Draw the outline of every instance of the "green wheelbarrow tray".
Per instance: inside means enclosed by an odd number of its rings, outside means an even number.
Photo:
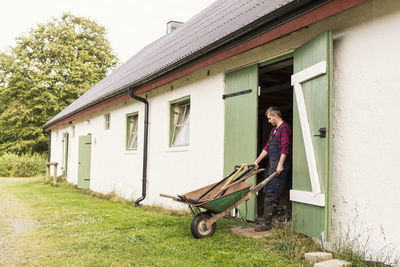
[[[260,169],[253,172],[226,187],[222,190],[224,183],[218,182],[184,194],[177,197],[164,194],[160,194],[160,196],[170,198],[174,200],[188,205],[195,216],[192,220],[190,228],[194,238],[204,238],[213,235],[216,228],[216,222],[240,204],[247,200],[260,190],[272,179],[278,174],[275,172],[258,184],[251,188],[252,184],[243,181],[244,180],[264,170]],[[199,211],[199,213],[195,214],[191,207],[196,207]],[[201,207],[206,210],[205,212],[200,210]]]
[[[206,192],[215,185],[218,183],[215,183],[185,194],[180,196],[181,198],[181,202],[192,206],[206,209],[209,213],[219,213],[227,209],[233,204],[239,200],[248,193],[252,184],[245,182],[240,183],[236,184],[229,188],[227,190],[222,196],[215,196],[217,192],[221,189],[223,185],[222,183],[219,185],[209,193],[198,200],[199,196],[200,196]]]

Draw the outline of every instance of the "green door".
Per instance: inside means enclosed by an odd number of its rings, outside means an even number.
[[[292,77],[292,83],[294,91],[293,116],[293,189],[290,193],[290,198],[292,202],[292,223],[294,230],[313,237],[319,237],[323,231],[325,239],[329,240],[330,228],[330,201],[329,192],[330,184],[331,142],[332,138],[331,121],[332,97],[331,93],[332,71],[332,35],[330,31],[320,35],[298,48],[294,52],[294,73]]]
[[[63,155],[62,162],[62,170],[64,178],[68,177],[67,176],[68,164],[68,151],[69,135],[67,132],[63,134],[63,139],[62,141],[63,145],[62,150]]]
[[[258,64],[235,71],[226,74],[226,85],[224,98],[225,100],[225,132],[224,155],[224,174],[225,176],[232,172],[234,166],[243,163],[253,164],[257,156],[257,116],[258,96],[257,92],[258,86]],[[254,196],[247,202],[247,214],[246,218],[251,221],[256,220],[256,200]],[[239,206],[239,216],[244,218],[246,214],[246,205],[244,203]],[[248,179],[247,181],[256,184],[255,176]]]
[[[80,136],[79,139],[79,144],[78,165],[78,188],[80,188],[89,189],[90,183],[90,177],[91,155],[91,135],[86,135],[88,136]]]

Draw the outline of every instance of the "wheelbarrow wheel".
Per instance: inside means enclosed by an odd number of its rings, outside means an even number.
[[[191,232],[194,238],[199,239],[207,237],[212,236],[215,231],[216,227],[216,223],[212,224],[212,226],[208,229],[207,229],[205,224],[205,220],[211,218],[212,216],[210,213],[206,212],[201,212],[194,216],[191,223]]]

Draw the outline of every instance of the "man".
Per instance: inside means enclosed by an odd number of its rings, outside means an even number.
[[[259,163],[269,154],[269,162],[267,171],[265,172],[264,179],[276,171],[279,174],[273,178],[270,182],[266,184],[263,190],[264,194],[264,210],[263,223],[255,228],[256,232],[266,231],[272,229],[272,220],[277,204],[278,204],[281,192],[285,184],[287,177],[291,170],[291,145],[292,131],[289,125],[283,121],[280,110],[276,106],[272,106],[267,109],[265,114],[268,119],[268,122],[274,127],[271,132],[267,143],[255,162],[255,168],[259,169]]]

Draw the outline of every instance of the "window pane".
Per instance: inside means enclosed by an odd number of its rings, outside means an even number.
[[[106,130],[110,128],[110,114],[105,114],[104,116],[105,128]]]
[[[138,145],[137,138],[138,140],[138,115],[131,115],[133,116],[128,116],[127,122],[128,124],[127,126],[128,130],[127,145],[127,149],[137,149]]]
[[[180,125],[184,123],[184,119],[186,106],[180,106],[179,109],[179,113],[178,118],[177,125]]]
[[[182,126],[175,126],[173,139],[172,144],[173,145],[183,145],[184,143],[182,142],[181,131]]]
[[[190,104],[186,103],[184,104],[174,104],[177,106],[172,109],[177,111],[179,112],[174,112],[174,120],[173,133],[171,145],[173,146],[177,146],[188,145],[190,141],[189,139],[190,135]]]

